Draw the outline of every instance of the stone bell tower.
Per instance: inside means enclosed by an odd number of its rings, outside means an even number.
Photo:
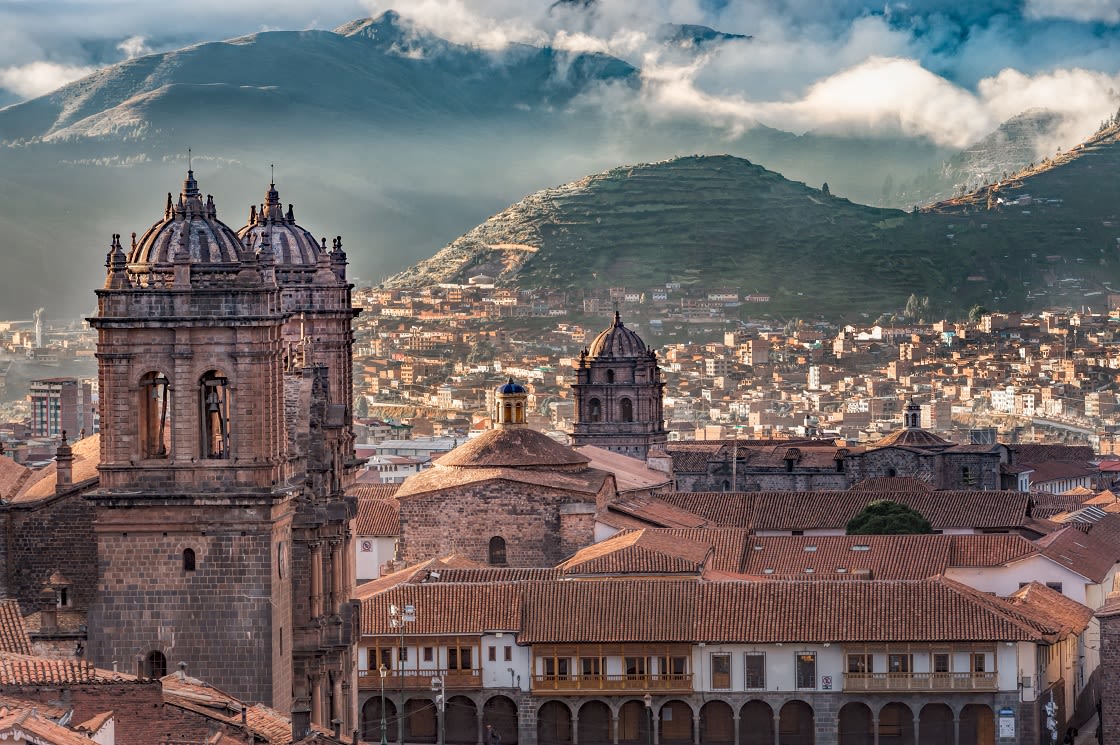
[[[665,443],[667,439],[662,406],[664,385],[655,351],[648,348],[638,334],[626,327],[616,310],[611,326],[599,334],[588,348],[582,351],[575,367],[576,381],[572,387],[575,393],[576,405],[573,439],[574,445],[593,445],[644,460],[651,446]]]
[[[188,672],[244,700],[265,702],[283,711],[291,710],[293,585],[289,560],[293,520],[303,489],[285,423],[285,347],[282,330],[290,315],[283,308],[274,255],[246,248],[235,232],[219,220],[213,198],[203,197],[190,170],[177,201],[169,194],[163,217],[126,250],[115,234],[107,259],[107,275],[91,325],[97,330],[101,418],[99,488],[89,496],[94,505],[99,571],[97,591],[89,616],[91,662],[155,677],[187,662]]]

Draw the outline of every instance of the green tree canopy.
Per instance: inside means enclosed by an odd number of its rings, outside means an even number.
[[[905,505],[889,500],[876,500],[867,505],[865,509],[851,519],[846,526],[846,534],[851,535],[888,535],[911,534],[928,534],[933,532],[930,523],[917,511]]]

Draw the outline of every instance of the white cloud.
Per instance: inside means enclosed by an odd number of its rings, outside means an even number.
[[[22,97],[29,98],[45,94],[94,71],[95,67],[60,64],[42,61],[37,61],[22,65],[0,68],[0,86]]]
[[[132,35],[121,42],[115,47],[124,54],[126,59],[131,59],[149,54],[153,51],[147,44],[146,38],[141,35]]]
[[[1112,24],[1120,23],[1120,4],[1115,0],[1026,0],[1024,11],[1027,18],[1048,19],[1058,18],[1086,22],[1102,22]]]

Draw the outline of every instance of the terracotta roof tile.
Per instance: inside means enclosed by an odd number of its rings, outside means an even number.
[[[84,660],[55,659],[5,652],[0,652],[0,685],[10,685],[21,686],[32,685],[75,684],[130,681],[137,681],[136,677],[128,674],[99,669]]]
[[[396,499],[405,499],[421,494],[492,480],[501,480],[591,495],[597,494],[603,486],[603,481],[611,476],[606,472],[588,468],[575,471],[528,470],[517,468],[443,468],[438,465],[407,478],[401,485],[396,495]]]
[[[356,517],[354,521],[354,535],[380,537],[396,536],[400,534],[400,526],[398,502],[394,499],[380,499],[364,497],[359,497]]]
[[[90,745],[94,742],[86,736],[54,722],[41,715],[36,709],[0,709],[0,740],[23,741],[56,745]]]
[[[1115,546],[1109,544],[1096,535],[1085,533],[1074,527],[1068,527],[1034,541],[1045,556],[1096,583],[1100,583],[1105,579],[1116,562]]]
[[[508,427],[489,430],[447,453],[438,460],[438,467],[488,468],[523,467],[535,468],[565,466],[585,466],[590,461],[587,457],[539,432],[526,427]]]
[[[32,655],[32,650],[23,618],[21,614],[18,600],[12,599],[0,600],[0,651],[26,655]]]
[[[74,443],[71,447],[74,459],[72,466],[72,483],[77,484],[98,476],[97,468],[100,457],[100,434],[95,434]],[[17,502],[31,502],[52,496],[56,493],[56,466],[54,462],[33,474],[26,482],[12,501]]]
[[[1050,623],[1057,623],[1060,627],[1059,635],[1063,637],[1070,635],[1078,635],[1086,630],[1093,615],[1093,610],[1038,582],[1033,582],[1021,588],[1008,599],[1014,605],[1024,610],[1031,612]]]
[[[401,584],[362,600],[361,623],[363,633],[377,635],[399,633],[390,624],[390,606],[395,605],[400,609],[411,603],[416,609],[416,620],[407,625],[406,632],[413,634],[480,634],[489,630],[501,630],[514,631],[520,627],[521,605],[520,587],[531,586],[537,583],[470,583],[454,584],[441,581],[421,584]]]
[[[557,567],[567,574],[609,574],[628,573],[651,574],[690,574],[699,576],[712,550],[712,545],[706,541],[687,538],[662,532],[643,529],[620,534],[581,550]]]
[[[899,492],[927,492],[933,490],[931,485],[919,479],[912,477],[872,477],[863,480],[849,487],[850,491]]]

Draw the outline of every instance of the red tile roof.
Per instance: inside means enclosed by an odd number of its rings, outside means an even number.
[[[400,609],[411,603],[416,608],[415,621],[406,625],[405,632],[412,634],[480,634],[489,630],[515,631],[521,624],[521,587],[532,586],[538,583],[514,583],[454,584],[441,581],[421,584],[402,584],[362,600],[361,625],[364,634],[382,635],[399,633],[390,624],[390,606],[395,605]]]
[[[1093,615],[1093,610],[1038,582],[1033,582],[1021,588],[1007,600],[1026,612],[1033,612],[1046,623],[1058,623],[1061,627],[1060,636],[1078,635],[1086,630]]]
[[[1045,556],[1077,573],[1095,583],[1100,583],[1105,579],[1116,562],[1115,547],[1094,534],[1087,534],[1071,526],[1042,537],[1035,542]]]
[[[401,500],[427,493],[494,480],[503,480],[515,483],[555,489],[593,496],[599,492],[605,480],[612,477],[607,472],[588,468],[575,471],[532,470],[519,468],[443,468],[438,465],[411,476],[400,485],[396,498]]]
[[[693,575],[699,577],[713,548],[709,542],[644,529],[620,534],[583,549],[557,567],[565,573],[582,575],[629,573],[671,575]]]
[[[84,660],[56,659],[4,652],[0,652],[0,685],[28,686],[37,685],[77,684],[130,681],[137,681],[136,677],[128,674],[99,669]]]
[[[364,497],[359,497],[356,517],[354,521],[354,535],[359,536],[382,537],[396,536],[400,534],[399,506],[395,499],[380,499]]]
[[[50,745],[91,745],[93,741],[84,735],[51,721],[38,713],[37,709],[0,709],[0,740],[23,741],[31,743],[50,743]]]
[[[12,599],[0,600],[0,651],[26,655],[32,655],[32,650],[23,618],[21,614],[18,600]]]

